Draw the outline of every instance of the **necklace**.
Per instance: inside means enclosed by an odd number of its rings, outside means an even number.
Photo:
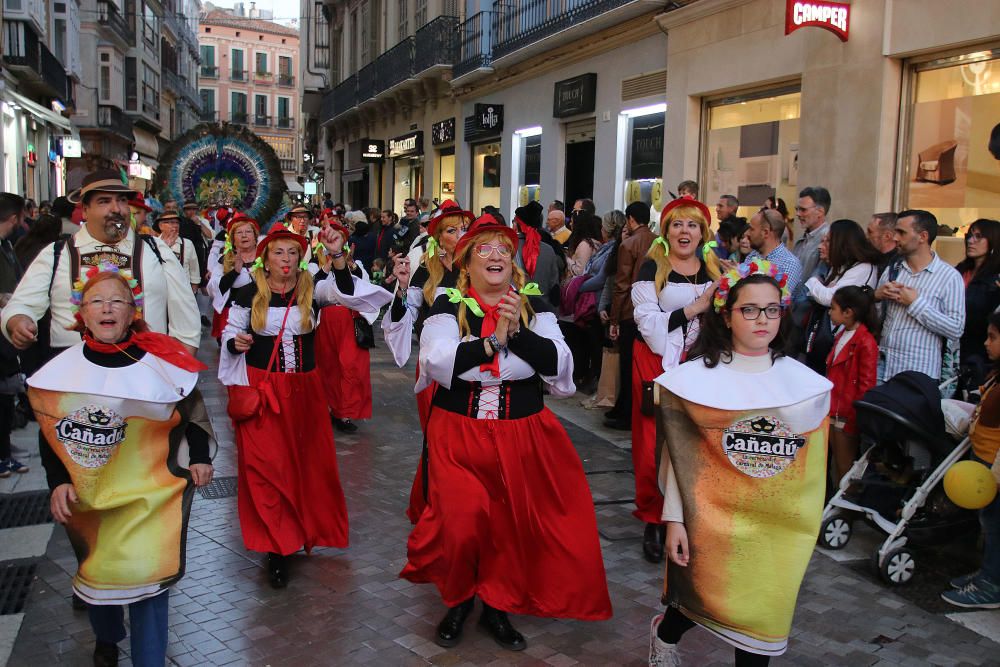
[[[144,361],[129,354],[126,349],[121,348],[117,343],[113,343],[114,347],[134,362],[142,364],[151,369],[161,377],[168,385],[171,384],[171,380],[158,368]],[[185,395],[182,387],[173,386],[174,391],[183,399]]]

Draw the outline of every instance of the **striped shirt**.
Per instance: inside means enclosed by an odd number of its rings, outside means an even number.
[[[794,254],[783,244],[779,243],[764,259],[776,265],[781,272],[787,275],[788,278],[786,284],[790,294],[794,294],[802,278],[802,268],[801,264]],[[753,250],[742,263],[746,263],[761,256],[757,250]]]
[[[918,297],[907,307],[893,300],[883,300],[884,316],[880,353],[883,362],[880,366],[879,383],[887,380],[904,371],[918,371],[938,380],[941,376],[942,344],[945,339],[956,340],[961,337],[965,326],[964,284],[960,274],[934,254],[930,263],[919,272],[913,273],[906,261],[901,260],[887,268],[879,282],[880,287],[895,278],[896,283],[915,288]]]

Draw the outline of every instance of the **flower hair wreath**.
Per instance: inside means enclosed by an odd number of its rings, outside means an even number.
[[[780,302],[782,307],[787,308],[791,303],[791,295],[787,285],[787,274],[780,272],[777,265],[762,259],[756,259],[744,263],[728,271],[721,276],[713,301],[713,305],[716,312],[720,312],[725,306],[730,291],[738,282],[752,275],[765,275],[775,279],[780,288]]]
[[[74,319],[82,323],[82,318],[79,313],[82,304],[84,285],[99,274],[107,272],[118,274],[126,281],[132,294],[135,310],[135,320],[142,319],[144,295],[140,285],[130,272],[108,262],[102,262],[99,264],[91,267],[73,283],[70,300],[71,304],[71,309]]]

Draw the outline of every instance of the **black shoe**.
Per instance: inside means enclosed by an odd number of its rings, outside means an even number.
[[[287,557],[276,553],[269,553],[267,556],[267,565],[270,583],[272,588],[279,589],[286,588],[288,580]]]
[[[204,327],[211,328],[212,324],[212,323],[206,316],[202,315],[201,318],[201,325]]]
[[[93,655],[93,661],[94,667],[116,667],[119,662],[119,650],[117,644],[107,643],[97,641]]]
[[[526,647],[526,642],[524,638],[511,624],[506,613],[490,607],[484,603],[482,615],[479,620],[479,626],[489,633],[499,646],[512,651],[523,651]]]
[[[629,421],[614,419],[606,419],[603,423],[604,427],[615,430],[630,431],[631,429],[631,424]]]
[[[438,625],[435,640],[436,644],[445,648],[450,648],[456,646],[460,641],[463,630],[464,623],[474,607],[474,598],[471,598],[455,607],[451,607],[443,619]]]
[[[648,562],[656,564],[662,562],[664,554],[664,538],[661,538],[660,524],[647,523],[645,527],[642,548],[644,557]]]
[[[74,611],[86,611],[88,608],[88,604],[81,598],[75,593],[72,596],[72,607]]]
[[[612,409],[605,411],[604,415],[606,419],[613,420],[619,420],[619,414],[614,407]]]
[[[340,419],[332,416],[332,423],[337,430],[347,433],[352,433],[358,431],[358,426],[349,419]]]

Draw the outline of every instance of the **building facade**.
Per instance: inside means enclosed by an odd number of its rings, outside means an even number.
[[[302,146],[299,138],[301,102],[299,68],[299,34],[297,30],[253,16],[241,17],[227,11],[213,9],[202,16],[199,33],[200,63],[200,84],[199,89],[203,120],[246,125],[273,147],[280,160],[286,182],[291,192],[302,192],[302,186],[296,181],[302,168]]]
[[[65,194],[67,163],[63,150],[65,137],[68,154],[74,154],[79,136],[68,118],[76,104],[75,99],[82,72],[80,53],[80,9],[75,2],[53,3],[42,0],[5,0],[3,8],[3,69],[0,85],[2,128],[0,135],[2,186],[5,191],[24,195],[39,201]]]

